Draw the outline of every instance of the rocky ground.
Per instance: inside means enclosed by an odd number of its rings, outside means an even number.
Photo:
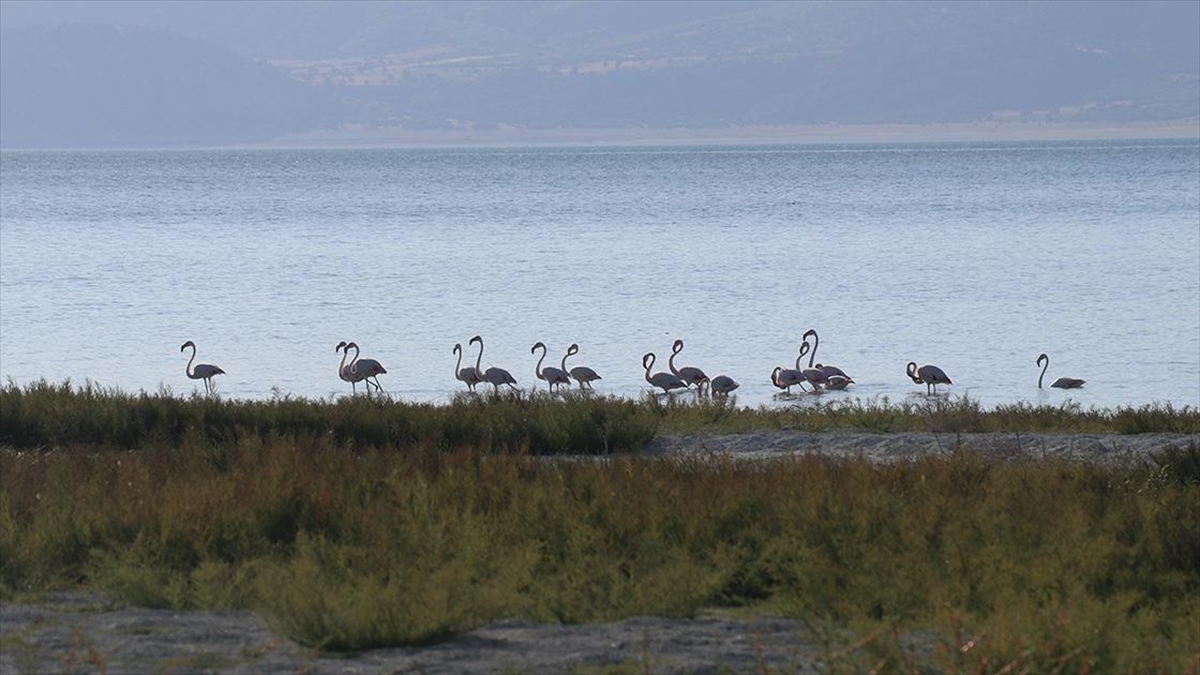
[[[439,644],[428,647],[381,649],[349,656],[324,654],[304,649],[278,636],[253,612],[180,612],[121,607],[91,593],[54,594],[34,603],[0,603],[0,673],[87,672],[126,673],[173,672],[286,673],[534,673],[599,672],[614,666],[629,672],[680,673],[776,672],[800,673],[829,671],[829,659],[838,657],[799,622],[772,617],[734,618],[716,613],[686,620],[641,617],[613,623],[589,625],[546,625],[517,621],[497,622]],[[1200,435],[1147,434],[1132,436],[1044,434],[927,434],[811,433],[777,430],[733,435],[659,437],[646,453],[691,458],[730,457],[757,461],[811,452],[886,461],[928,454],[946,454],[963,447],[1021,462],[1053,457],[1105,462],[1142,456],[1167,446],[1200,442]],[[904,638],[915,653],[929,655],[934,643],[917,635]]]

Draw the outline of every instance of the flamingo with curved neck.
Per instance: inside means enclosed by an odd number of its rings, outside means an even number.
[[[568,372],[580,385],[581,389],[585,388],[593,389],[591,382],[603,378],[592,369],[586,366],[578,366],[571,368]],[[560,368],[565,371],[567,370],[566,363],[567,358],[576,354],[580,351],[577,343],[572,343],[563,357],[560,363]]]
[[[684,342],[680,339],[676,339],[672,346],[672,353],[669,359],[669,368],[672,373],[690,386],[694,384],[698,387],[698,391],[703,391],[704,386],[709,380],[708,376],[700,369],[695,367],[687,366],[676,368],[674,364],[674,360],[684,347]]]
[[[359,346],[354,342],[350,342],[344,347],[347,351],[352,347],[356,352],[348,367],[350,376],[355,381],[364,381],[367,386],[367,393],[370,394],[370,386],[375,386],[377,391],[382,392],[382,387],[376,377],[380,374],[387,374],[386,370],[376,359],[361,359]]]
[[[219,374],[226,374],[225,371],[218,366],[210,364],[196,364],[193,368],[193,363],[196,357],[197,349],[193,341],[189,340],[181,345],[180,352],[184,351],[187,347],[191,347],[193,351],[188,363],[185,367],[185,374],[191,379],[200,379],[204,382],[206,394],[211,394],[213,387],[211,378]]]
[[[942,384],[951,385],[953,383],[943,370],[936,365],[928,364],[918,367],[915,362],[909,362],[906,367],[906,373],[914,383],[920,384],[924,383],[927,387],[927,394],[931,393],[930,389],[932,386],[932,393],[936,394],[936,388],[937,384]]]
[[[453,353],[457,354],[457,360],[455,368],[455,378],[467,384],[470,391],[474,392],[476,386],[481,380],[479,373],[478,368],[469,366],[460,369],[462,358],[462,347],[460,343],[456,343],[453,348]]]
[[[645,380],[654,387],[662,388],[664,394],[669,394],[672,389],[687,388],[688,384],[677,376],[671,373],[661,371],[656,373],[650,374],[656,359],[655,353],[648,353],[643,356],[642,363],[645,373]]]
[[[352,377],[350,369],[346,363],[346,359],[348,355],[347,342],[342,340],[335,348],[335,352],[342,352],[342,358],[338,368],[338,374],[339,378],[352,384],[352,393],[356,394],[356,380]]]
[[[480,367],[484,346],[481,336],[477,335],[470,339],[471,344],[478,342],[480,350],[477,359],[477,364],[476,368],[483,380],[493,384],[494,392],[498,392],[498,386],[508,384],[512,389],[516,389],[516,380],[508,371],[502,368],[494,367],[490,367],[485,370],[480,370]]]
[[[538,348],[541,348],[542,354],[535,367],[535,374],[537,378],[546,381],[550,390],[553,392],[556,386],[561,387],[562,384],[569,384],[570,378],[568,374],[565,370],[551,366],[543,368],[542,364],[547,354],[547,347],[543,342],[539,341],[532,346],[531,350],[531,354],[536,352]]]
[[[1054,388],[1069,389],[1080,388],[1085,384],[1085,380],[1074,378],[1064,377],[1060,377],[1053,382],[1050,386]],[[1042,365],[1042,370],[1038,380],[1038,388],[1042,388],[1043,379],[1049,364],[1049,356],[1045,353],[1041,353],[1037,360],[1037,365]]]

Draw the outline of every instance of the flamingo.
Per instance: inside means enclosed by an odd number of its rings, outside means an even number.
[[[726,375],[718,375],[710,381],[710,390],[714,393],[721,396],[726,396],[735,390],[740,386],[734,379]]]
[[[355,342],[349,342],[344,349],[348,352],[350,348],[355,349],[355,356],[348,367],[352,382],[361,381],[366,382],[368,395],[372,384],[378,391],[382,392],[382,388],[376,377],[380,374],[387,374],[386,370],[376,359],[359,359],[360,352],[359,347]]]
[[[577,366],[570,369],[569,375],[579,382],[581,389],[585,387],[591,389],[593,380],[603,379],[592,369],[585,366]],[[579,352],[579,347],[576,343],[572,343],[563,357],[560,364],[562,370],[566,371],[566,361],[569,356],[573,356]]]
[[[192,348],[193,352],[185,369],[186,375],[191,379],[203,379],[207,395],[212,393],[212,387],[211,378],[219,374],[226,374],[225,371],[218,366],[210,364],[195,364],[194,369],[192,364],[196,356],[197,349],[193,341],[189,340],[182,344],[180,350],[182,352],[188,347]]]
[[[803,389],[802,383],[806,380],[800,370],[788,369],[778,366],[772,372],[771,377],[771,381],[777,388],[785,390],[790,393],[790,386],[799,386]]]
[[[813,388],[814,392],[819,393],[822,385],[828,382],[828,377],[823,370],[812,366],[812,358],[810,355],[810,362],[808,367],[801,366],[801,359],[811,350],[806,339],[801,343],[795,364],[796,370],[800,372],[803,380],[809,383]]]
[[[689,385],[695,384],[699,390],[703,390],[705,383],[710,380],[705,373],[700,369],[695,367],[686,366],[677,369],[674,365],[674,360],[678,353],[682,351],[684,344],[681,339],[676,339],[673,344],[672,349],[672,354],[669,360],[669,369],[674,375]]]
[[[477,364],[476,369],[480,374],[482,380],[493,384],[495,393],[500,385],[506,384],[515,390],[516,379],[506,370],[496,367],[490,367],[484,371],[480,371],[480,365],[484,347],[482,337],[477,335],[470,339],[470,344],[479,343],[480,350],[477,359]]]
[[[834,374],[830,375],[827,375],[827,380],[825,385],[826,389],[839,391],[844,390],[848,387],[848,385],[854,382],[853,379],[843,375]]]
[[[338,374],[339,378],[352,384],[352,392],[356,393],[356,380],[352,375],[349,367],[346,363],[346,359],[348,355],[347,342],[342,340],[335,349],[335,352],[342,352],[343,354],[341,361],[338,368]]]
[[[1069,389],[1080,388],[1085,384],[1085,380],[1074,378],[1060,377],[1050,385],[1053,388]],[[1038,386],[1041,390],[1044,376],[1048,367],[1049,361],[1049,356],[1045,353],[1041,353],[1037,359],[1037,365],[1042,365],[1042,373],[1039,375]]]
[[[648,353],[643,356],[642,363],[645,370],[645,380],[653,386],[662,388],[665,394],[669,394],[672,389],[687,388],[688,384],[683,380],[673,374],[661,371],[651,375],[651,370],[657,357],[652,353]]]
[[[813,343],[809,360],[809,368],[814,367],[822,371],[826,377],[837,375],[854,382],[843,370],[835,366],[818,363],[814,364],[815,357],[819,343],[819,337],[815,329],[808,329],[802,336],[802,341],[805,345],[809,336],[813,337]]]
[[[943,384],[952,385],[953,383],[943,370],[937,366],[929,364],[918,367],[915,362],[908,362],[906,369],[906,373],[915,383],[919,384],[923,383],[927,385],[927,394],[930,394],[930,387],[932,387],[932,393],[936,393],[936,384]]]
[[[532,346],[531,350],[531,354],[536,352],[538,348],[542,348],[542,354],[535,367],[535,374],[537,378],[546,381],[550,390],[553,391],[555,387],[570,383],[570,376],[564,369],[556,368],[552,366],[548,366],[544,368],[541,365],[545,358],[547,353],[547,347],[543,342],[539,341]]]
[[[473,392],[476,386],[482,379],[477,368],[469,366],[465,368],[460,369],[462,358],[462,348],[460,343],[456,343],[452,350],[458,357],[455,368],[455,378],[467,384],[469,390]]]

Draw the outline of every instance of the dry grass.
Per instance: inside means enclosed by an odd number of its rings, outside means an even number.
[[[393,422],[404,410],[386,402],[232,404],[218,401],[131,397],[107,400],[104,393],[23,392],[4,390],[0,435],[13,446],[0,453],[0,595],[8,597],[83,584],[140,605],[182,608],[255,607],[304,645],[342,651],[435,641],[500,617],[587,623],[641,614],[689,616],[707,607],[743,608],[803,618],[830,636],[830,669],[940,670],[989,672],[1194,671],[1200,644],[1195,628],[1200,604],[1200,447],[1193,443],[1138,462],[1101,466],[1059,461],[1008,463],[965,453],[879,465],[862,460],[809,456],[769,463],[670,460],[618,454],[597,462],[547,461],[530,453],[564,448],[548,428],[571,438],[614,438],[614,428],[712,412],[656,410],[652,404],[591,401],[506,400],[455,403],[466,420]],[[921,630],[942,646],[932,654],[915,653],[906,638]],[[564,407],[581,417],[565,423],[547,420]],[[369,431],[350,431],[354,413],[365,414]],[[129,446],[112,441],[125,433],[137,441]],[[582,430],[589,419],[605,432]]]

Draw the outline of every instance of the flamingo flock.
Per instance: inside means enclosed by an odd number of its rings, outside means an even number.
[[[793,386],[805,392],[818,393],[824,390],[841,391],[854,384],[855,380],[839,367],[815,362],[820,336],[810,328],[802,335],[793,367],[775,366],[770,375],[771,384],[789,395]],[[684,348],[683,339],[675,339],[672,345],[667,371],[653,372],[657,357],[654,352],[646,352],[641,359],[644,376],[652,391],[661,390],[660,395],[671,395],[678,391],[695,391],[697,395],[728,397],[740,386],[736,380],[724,374],[711,378],[699,367],[687,365],[677,367],[675,361]],[[579,344],[571,343],[557,366],[543,364],[549,353],[547,345],[539,340],[530,349],[530,354],[540,354],[534,367],[534,377],[545,382],[552,393],[571,387],[572,379],[583,392],[593,389],[593,383],[603,378],[588,366],[567,367],[567,359],[580,353]],[[352,395],[357,394],[357,384],[362,381],[367,395],[384,392],[378,377],[388,372],[377,359],[360,357],[360,347],[354,342],[340,341],[334,350],[342,356],[337,368],[338,378],[352,385]],[[475,364],[463,366],[463,348],[460,342],[453,345],[452,353],[457,357],[453,377],[467,386],[468,392],[475,392],[478,384],[488,383],[496,393],[504,386],[517,390],[517,380],[507,369],[493,366],[483,369],[483,338],[478,334],[468,341],[468,346],[478,345]],[[909,361],[904,372],[916,384],[926,385],[926,395],[936,396],[938,385],[953,385],[951,378],[939,366]],[[184,371],[189,379],[203,380],[206,396],[215,393],[214,376],[227,373],[214,364],[194,363],[198,349],[193,341],[187,340],[180,348],[181,353],[189,347],[193,350]],[[1051,388],[1074,389],[1084,386],[1085,380],[1061,376],[1051,384]],[[1037,383],[1040,390],[1049,364],[1049,356],[1042,352],[1035,363],[1042,368]]]

